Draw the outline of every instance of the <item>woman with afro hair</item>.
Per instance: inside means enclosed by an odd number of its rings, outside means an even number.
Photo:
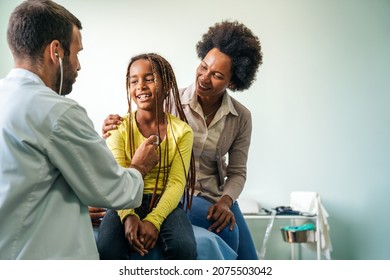
[[[193,150],[196,168],[196,179],[195,190],[190,207],[187,214],[193,225],[200,226],[216,233],[237,253],[238,259],[247,260],[258,258],[251,235],[242,213],[236,200],[242,192],[246,179],[248,153],[251,139],[252,125],[251,112],[243,105],[229,95],[228,90],[235,92],[249,89],[256,78],[257,71],[262,62],[261,43],[248,27],[237,21],[222,21],[209,28],[196,45],[197,55],[202,60],[196,71],[195,82],[187,87],[180,90],[180,100],[185,114],[194,134]],[[109,115],[104,122],[102,130],[104,138],[109,137],[109,130],[114,129],[121,120],[118,115]]]

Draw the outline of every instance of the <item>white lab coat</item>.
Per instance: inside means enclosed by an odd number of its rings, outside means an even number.
[[[139,207],[143,191],[143,182],[141,174],[136,169],[126,169],[119,166],[114,159],[104,140],[97,134],[84,108],[71,99],[60,96],[46,86],[38,76],[31,72],[21,69],[13,69],[5,79],[0,80],[0,254],[0,259],[99,259],[89,214],[88,206],[104,207],[118,209]]]

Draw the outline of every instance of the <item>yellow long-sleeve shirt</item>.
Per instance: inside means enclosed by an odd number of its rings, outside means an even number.
[[[166,138],[160,144],[162,158],[165,152],[167,141],[169,141],[169,155],[168,166],[164,166],[165,164],[164,160],[160,159],[162,165],[160,172],[168,172],[168,180],[166,188],[157,205],[143,220],[151,222],[159,231],[161,225],[166,218],[177,206],[183,194],[190,163],[193,141],[193,132],[190,126],[183,121],[172,115],[167,114],[168,121]],[[131,162],[131,157],[129,149],[129,139],[128,135],[129,125],[129,119],[127,114],[121,125],[115,130],[111,132],[111,136],[107,138],[107,144],[119,165],[127,168]],[[150,194],[154,191],[158,170],[158,164],[144,177],[144,194]],[[133,122],[135,148],[139,147],[146,139],[138,129],[134,118],[132,118]],[[129,215],[136,215],[134,209],[126,209],[117,211],[122,221]],[[157,194],[161,194],[163,186],[162,182],[163,174],[160,173]]]

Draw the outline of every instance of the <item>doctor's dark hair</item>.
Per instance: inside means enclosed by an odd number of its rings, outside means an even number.
[[[7,38],[9,46],[14,56],[20,58],[28,58],[34,61],[40,62],[43,57],[43,49],[54,40],[58,40],[64,50],[65,57],[71,52],[69,50],[72,36],[73,26],[81,30],[82,26],[80,21],[64,7],[50,0],[27,0],[17,6],[10,16],[7,33]]]
[[[256,74],[260,65],[261,65],[263,56],[261,50],[261,45],[258,37],[254,35],[250,29],[243,24],[236,21],[222,21],[209,28],[207,33],[203,34],[202,39],[197,43],[196,48],[198,57],[203,60],[209,51],[215,48],[230,57],[232,61],[232,77],[231,81],[233,86],[229,88],[233,91],[242,91],[249,88],[256,79]]]
[[[128,65],[126,73],[126,86],[128,106],[129,126],[128,136],[129,138],[129,148],[131,157],[135,152],[134,130],[132,118],[135,116],[132,113],[132,105],[130,89],[131,85],[130,68],[135,61],[142,60],[146,60],[150,63],[152,70],[156,87],[156,91],[162,91],[165,105],[163,110],[168,113],[176,111],[180,119],[185,122],[188,123],[186,116],[181,105],[180,97],[175,75],[170,63],[166,59],[159,55],[154,53],[145,53],[132,57]],[[160,158],[158,166],[158,172],[152,198],[149,207],[150,212],[157,204],[168,184],[168,173],[163,171],[161,166],[163,160],[165,166],[169,166],[169,147],[170,141],[165,141],[165,153],[161,154],[161,149],[158,149]],[[191,208],[192,202],[192,197],[194,193],[195,179],[195,163],[193,154],[192,152],[190,161],[189,170],[185,170],[185,175],[187,180],[184,194],[183,195],[183,204],[185,204],[187,209]],[[156,195],[160,175],[162,175],[163,188],[160,196]],[[185,165],[180,151],[173,131],[171,131],[173,138],[173,143],[176,145],[178,153],[182,160],[183,166]],[[162,88],[157,88],[157,81],[161,79]],[[158,112],[156,112],[157,119],[156,118],[157,128],[160,121]],[[159,95],[157,94],[156,104],[159,104]],[[170,118],[171,114],[166,114],[167,118]],[[161,140],[159,129],[157,133]],[[160,109],[156,105],[156,111]]]

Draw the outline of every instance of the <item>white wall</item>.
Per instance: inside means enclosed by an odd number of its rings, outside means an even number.
[[[263,47],[264,63],[252,88],[244,93],[232,94],[252,111],[254,124],[248,171],[248,180],[242,197],[254,197],[264,207],[288,205],[290,192],[294,190],[318,191],[330,215],[331,236],[334,248],[333,259],[390,259],[390,224],[388,202],[390,195],[390,84],[388,77],[390,72],[390,1],[384,0],[363,1],[335,0],[328,1],[310,0],[256,0],[201,0],[193,1],[173,0],[127,1],[69,0],[58,0],[78,17],[84,25],[83,32],[84,50],[81,55],[82,70],[70,98],[74,98],[86,108],[99,133],[103,119],[110,113],[126,113],[125,80],[125,68],[130,57],[140,52],[151,51],[160,53],[171,62],[176,72],[179,86],[185,86],[193,81],[198,60],[195,53],[195,44],[210,25],[223,19],[236,19],[245,23],[259,36]],[[12,59],[6,43],[5,30],[11,10],[21,1],[0,0],[0,75],[4,77],[12,66]],[[267,258],[287,258],[277,227],[272,247],[267,248]],[[262,236],[251,223],[258,246]]]

